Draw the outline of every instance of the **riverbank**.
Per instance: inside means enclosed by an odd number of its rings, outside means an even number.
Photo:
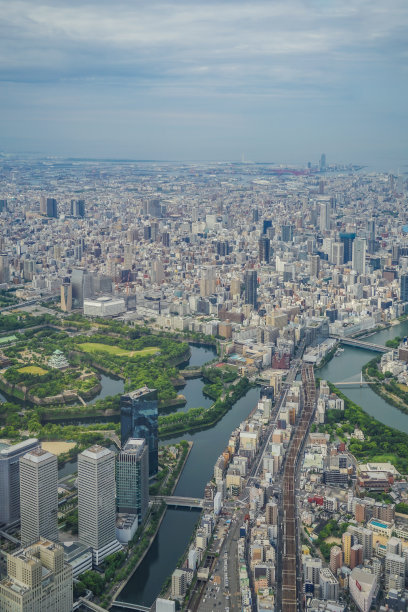
[[[118,597],[140,565],[146,556],[156,537],[166,513],[167,508],[165,504],[161,512],[154,531],[151,535],[147,545],[143,553],[127,577],[123,580],[115,591],[113,597],[108,604],[109,610],[114,604]],[[178,483],[190,454],[194,442],[189,441],[187,450],[181,458],[177,468],[177,473],[172,483],[171,490],[166,494],[172,495]]]
[[[331,383],[327,382],[331,391],[344,401],[345,410],[327,410],[327,426],[336,426],[336,433],[340,435],[347,432],[350,425],[359,429],[364,433],[365,439],[359,440],[352,438],[348,440],[349,451],[361,462],[367,461],[378,462],[391,462],[401,474],[408,474],[408,434],[387,426],[365,412],[362,407],[356,404]]]
[[[408,393],[398,387],[398,383],[393,379],[386,382],[382,382],[381,377],[384,378],[384,376],[378,369],[379,357],[376,357],[363,366],[362,371],[364,380],[371,383],[370,387],[377,395],[396,408],[405,414],[408,414]]]
[[[232,408],[236,401],[242,397],[248,392],[252,385],[247,378],[242,378],[235,384],[231,385],[226,392],[223,399],[217,399],[208,409],[200,408],[193,408],[186,412],[176,413],[163,417],[159,417],[159,439],[165,439],[198,430],[211,428]]]

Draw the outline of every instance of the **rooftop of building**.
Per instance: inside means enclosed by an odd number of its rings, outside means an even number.
[[[40,463],[47,460],[51,458],[55,458],[55,460],[57,456],[45,450],[40,447],[37,447],[26,453],[22,458],[30,461],[34,463]]]
[[[90,458],[95,459],[106,456],[110,455],[113,453],[109,449],[104,447],[97,444],[95,444],[82,452],[80,455]]]
[[[35,443],[39,443],[37,438],[30,438],[28,439],[13,445],[5,443],[0,443],[0,457],[5,456],[9,456],[13,454],[17,453],[23,450],[27,447]]]
[[[151,389],[146,386],[141,387],[141,388],[131,391],[126,394],[128,396],[132,399],[136,399],[143,396],[144,395],[152,392],[156,390],[155,389]]]

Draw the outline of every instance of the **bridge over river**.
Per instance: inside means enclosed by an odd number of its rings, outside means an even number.
[[[153,496],[149,498],[153,501],[164,501],[167,506],[180,507],[194,508],[198,508],[202,509],[204,505],[204,499],[199,498],[195,498],[176,496]]]
[[[331,334],[329,337],[335,339],[344,345],[357,347],[376,352],[385,353],[393,350],[393,349],[382,345],[371,343],[361,339],[355,338],[350,338]]]

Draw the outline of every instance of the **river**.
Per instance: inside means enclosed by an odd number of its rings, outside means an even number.
[[[162,583],[174,570],[190,539],[199,515],[198,511],[168,509],[154,543],[142,563],[133,575],[119,597],[119,601],[151,606],[160,591]],[[213,428],[165,440],[162,444],[169,444],[184,439],[193,440],[193,447],[176,489],[175,493],[182,496],[202,497],[205,485],[212,476],[215,461],[227,445],[230,434],[248,415],[255,406],[259,398],[259,389],[251,389],[245,397],[241,398],[234,406]],[[189,365],[201,365],[213,357],[205,347],[192,347],[192,359],[204,359],[201,363],[197,362]],[[111,608],[119,612],[119,608]]]
[[[360,387],[354,388],[340,387],[341,391],[362,408],[369,414],[385,424],[408,434],[408,415],[403,413],[393,406],[389,404],[368,387]],[[359,378],[362,367],[377,354],[366,350],[353,347],[344,347],[344,352],[334,358],[322,368],[316,371],[316,375],[320,378],[326,379],[333,383]],[[397,336],[406,336],[408,332],[408,321],[402,323],[380,331],[365,338],[368,342],[385,345],[386,341]]]
[[[159,532],[158,537],[141,565],[120,595],[120,601],[129,602],[150,606],[156,597],[165,578],[172,573],[191,536],[197,517],[196,512],[168,510]],[[230,412],[212,429],[168,440],[164,443],[186,439],[194,441],[193,449],[176,489],[177,494],[187,496],[202,496],[204,487],[211,474],[216,459],[225,446],[232,430],[246,417],[257,401],[260,392],[254,389],[238,402]],[[368,387],[346,388],[342,390],[369,414],[386,424],[408,433],[408,416],[387,403]],[[334,382],[345,381],[351,378],[357,379],[364,364],[378,354],[362,349],[351,347],[345,347],[344,352],[317,371],[317,376]],[[367,337],[368,342],[382,344],[398,335],[403,336],[408,335],[408,321],[375,333]]]

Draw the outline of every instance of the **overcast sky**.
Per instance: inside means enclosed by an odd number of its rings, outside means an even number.
[[[274,0],[247,2],[236,0],[191,0],[166,2],[131,0],[0,0],[0,150],[14,152],[32,151],[61,155],[187,160],[240,160],[243,152],[247,160],[287,163],[316,161],[324,151],[329,162],[338,161],[394,166],[407,160],[408,56],[408,0]]]

